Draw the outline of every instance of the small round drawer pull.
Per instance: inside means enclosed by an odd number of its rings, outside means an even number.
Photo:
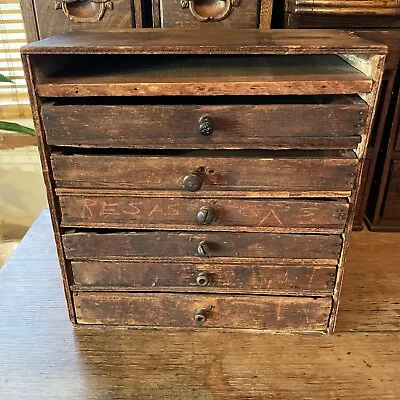
[[[191,173],[191,174],[184,177],[182,181],[182,188],[187,191],[191,192],[195,192],[201,189],[203,182],[203,177],[199,174]]]
[[[195,322],[199,323],[203,323],[206,322],[208,315],[208,311],[204,308],[200,308],[202,309],[198,309],[194,315],[194,318]]]
[[[199,132],[204,136],[211,136],[213,133],[215,124],[213,119],[210,117],[206,115],[203,115],[199,120]]]
[[[198,287],[199,286],[203,287],[208,285],[209,283],[209,278],[208,273],[204,272],[200,272],[202,273],[199,273],[196,279],[196,283]]]
[[[209,248],[205,241],[201,241],[198,246],[197,250],[199,255],[205,257],[209,255]]]
[[[215,219],[215,210],[210,206],[204,206],[202,207],[201,207],[197,214],[196,220],[198,225],[210,225]]]

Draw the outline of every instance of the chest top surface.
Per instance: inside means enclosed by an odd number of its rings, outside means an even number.
[[[70,32],[32,43],[22,48],[22,54],[319,54],[386,54],[387,46],[363,39],[353,33],[335,30],[275,30],[271,31],[249,30],[234,30],[214,32],[206,32],[195,29],[189,29],[184,31],[177,29],[138,29],[134,31],[122,31],[102,32],[98,31]]]

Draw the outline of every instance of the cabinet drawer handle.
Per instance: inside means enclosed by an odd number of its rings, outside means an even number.
[[[111,10],[113,7],[113,2],[110,0],[56,0],[55,5],[55,10],[61,9],[66,17],[70,20],[77,23],[94,23],[100,21],[103,17],[107,9]]]
[[[207,321],[208,316],[209,312],[206,308],[200,308],[202,309],[198,309],[194,315],[194,318],[195,322],[199,323],[203,323]]]
[[[204,136],[211,136],[213,133],[215,124],[213,119],[210,117],[206,115],[203,115],[199,120],[199,132]]]
[[[209,254],[209,248],[205,241],[201,241],[198,246],[197,250],[199,255],[205,257],[207,257]]]
[[[187,191],[191,192],[195,192],[201,189],[201,188],[203,184],[203,176],[199,173],[192,172],[192,173],[184,177],[182,181],[182,188]]]
[[[208,285],[209,283],[209,276],[207,272],[200,272],[197,277],[196,279],[196,283],[198,287],[199,286],[203,287]]]
[[[216,0],[212,1],[196,0],[181,0],[181,6],[183,9],[188,8],[195,19],[200,22],[215,22],[223,20],[229,16],[233,7],[239,7],[240,3],[240,0]],[[201,14],[197,11],[196,7],[196,3],[201,6],[197,9],[202,10]],[[215,9],[221,9],[216,15]],[[222,9],[220,6],[222,4]]]
[[[202,207],[201,207],[197,214],[196,219],[197,224],[200,225],[210,225],[215,220],[216,216],[215,210],[210,206],[204,206]]]

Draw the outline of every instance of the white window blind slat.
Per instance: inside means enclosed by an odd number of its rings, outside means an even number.
[[[20,56],[20,47],[26,44],[26,38],[19,0],[0,0],[0,73],[13,81],[12,83],[4,82],[0,82],[0,119],[5,120],[19,118],[27,118],[31,115],[30,111],[28,94],[26,84],[24,77],[22,64]]]

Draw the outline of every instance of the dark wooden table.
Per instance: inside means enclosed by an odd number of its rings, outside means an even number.
[[[380,233],[359,232],[354,234],[346,268],[345,280],[336,335],[331,336],[281,335],[246,333],[140,331],[114,328],[88,327],[73,327],[68,319],[48,212],[46,210],[34,224],[14,254],[0,271],[0,399],[9,400],[59,399],[100,400],[129,399],[299,399],[400,399],[400,264],[400,235]]]

